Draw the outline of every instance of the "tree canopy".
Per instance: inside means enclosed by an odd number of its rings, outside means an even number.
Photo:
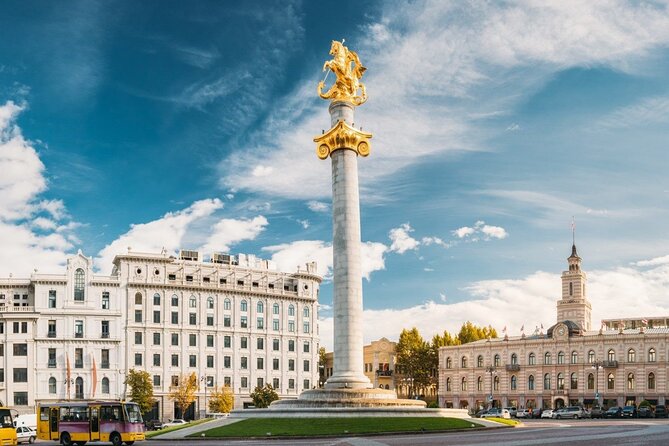
[[[267,408],[274,401],[279,399],[278,394],[270,384],[267,384],[263,387],[257,386],[254,390],[250,395],[256,408]]]
[[[130,388],[129,399],[138,404],[142,414],[149,412],[152,408],[155,401],[153,397],[153,385],[150,374],[146,371],[141,371],[133,369],[130,369],[125,382]]]
[[[175,402],[183,414],[187,411],[189,407],[196,399],[196,392],[198,389],[198,380],[197,376],[194,372],[190,374],[183,374],[180,376],[179,383],[174,390],[169,393],[168,397]]]
[[[228,386],[222,386],[219,388],[215,387],[211,393],[211,396],[209,400],[209,411],[213,413],[230,413],[234,406],[234,395],[231,388]]]

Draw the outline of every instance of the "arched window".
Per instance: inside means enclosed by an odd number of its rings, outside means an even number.
[[[211,296],[207,298],[207,309],[214,309],[214,300]]]
[[[551,388],[551,378],[550,374],[546,373],[544,376],[544,390],[550,390]]]
[[[615,380],[614,375],[613,373],[609,373],[607,379],[607,389],[610,390],[614,390],[615,388]]]
[[[278,315],[279,313],[279,305],[278,303],[274,303],[273,306],[273,313],[274,315]]]
[[[648,376],[648,381],[647,386],[648,390],[654,390],[655,388],[655,377],[654,373],[650,372]]]
[[[595,386],[595,378],[593,374],[591,373],[589,373],[587,379],[587,384],[588,390],[594,390]]]
[[[257,304],[256,309],[256,313],[264,313],[264,305],[262,301],[258,301]]]
[[[573,390],[577,390],[578,388],[578,377],[576,373],[572,373],[570,376],[570,389]]]
[[[55,377],[50,377],[48,381],[49,394],[57,394],[56,379]]]
[[[449,376],[446,380],[446,391],[449,392],[451,391],[451,379]]]
[[[635,386],[635,377],[633,373],[629,373],[627,379],[627,390],[634,390]]]
[[[564,364],[565,356],[564,352],[560,351],[557,358],[558,360],[558,364]]]
[[[467,366],[467,360],[466,356],[462,356],[461,361],[461,366],[462,368],[466,368]]]
[[[226,298],[224,301],[224,310],[231,310],[231,303],[230,299]]]
[[[106,377],[104,377],[101,381],[101,393],[104,394],[108,394],[110,393],[109,384],[109,379]]]
[[[294,316],[295,314],[295,308],[291,303],[288,308],[288,315],[290,316]]]
[[[518,363],[518,359],[517,354],[513,353],[511,356],[511,364],[513,365],[517,365]]]
[[[83,269],[79,268],[75,270],[74,277],[74,301],[84,301],[85,297],[85,273]]]
[[[179,305],[179,298],[175,293],[171,298],[171,306],[174,307],[178,307]]]
[[[77,377],[75,381],[75,399],[83,399],[84,397],[84,392],[83,390],[84,386],[83,382],[83,378],[79,377]]]
[[[479,376],[477,379],[477,391],[482,392],[483,390],[483,380],[482,376]]]
[[[516,390],[517,388],[517,377],[514,375],[512,375],[510,381],[511,390]]]
[[[578,361],[578,353],[576,351],[572,351],[571,356],[571,362],[572,364],[576,364]]]
[[[534,390],[535,388],[535,380],[533,375],[529,375],[528,380],[528,390]]]
[[[495,354],[494,359],[494,365],[495,367],[499,367],[500,365],[500,360],[501,362],[500,356],[499,354]]]
[[[536,363],[536,356],[534,353],[530,353],[528,359],[528,365],[535,365]]]
[[[196,308],[197,306],[197,300],[195,296],[193,295],[191,295],[189,299],[189,307],[192,308]]]
[[[153,305],[156,306],[162,305],[161,304],[161,297],[160,293],[155,293],[153,297]]]
[[[304,307],[303,310],[303,317],[307,318],[310,317],[310,312],[309,307]]]
[[[461,381],[461,390],[463,391],[467,391],[467,381],[466,377],[463,377]]]
[[[544,364],[546,365],[550,365],[551,363],[551,354],[550,352],[546,352],[544,358]]]
[[[634,349],[632,348],[631,347],[628,351],[627,358],[627,362],[632,363],[634,363],[636,358],[636,353]]]
[[[480,354],[477,358],[477,367],[482,368],[483,366],[483,356],[481,355]]]
[[[564,390],[564,377],[562,373],[558,373],[557,378],[557,389],[560,390]]]
[[[495,391],[499,391],[499,385],[500,381],[499,376],[494,376],[493,383],[493,390]]]
[[[447,369],[451,369],[452,367],[452,359],[451,357],[447,357],[446,360],[446,367]]]
[[[569,284],[569,295],[572,296],[573,294],[573,284],[571,281]]]
[[[135,304],[137,305],[141,305],[143,302],[143,297],[141,293],[139,292],[138,291],[135,295]]]
[[[588,363],[592,364],[593,363],[595,362],[595,352],[592,350],[591,349],[588,353]]]
[[[609,349],[607,355],[607,360],[611,362],[616,360],[616,357],[615,352],[613,349]]]
[[[240,310],[243,312],[247,312],[248,310],[248,304],[246,300],[242,300],[240,304]]]
[[[648,352],[648,362],[655,362],[656,360],[656,351],[654,348],[650,348]]]

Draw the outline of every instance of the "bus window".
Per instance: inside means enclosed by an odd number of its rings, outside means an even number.
[[[10,411],[9,409],[0,409],[0,427],[3,428],[14,428]]]
[[[48,421],[49,419],[49,407],[41,407],[40,410],[40,421]]]
[[[132,423],[141,423],[142,421],[141,413],[137,404],[125,404],[125,406],[127,413],[127,420]]]

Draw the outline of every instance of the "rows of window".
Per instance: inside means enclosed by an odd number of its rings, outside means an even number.
[[[180,375],[172,375],[170,379],[170,387],[175,387],[179,386]],[[243,389],[249,389],[249,377],[240,377],[240,387]],[[205,376],[206,387],[214,387],[216,384],[213,376]],[[161,375],[153,375],[153,387],[161,387],[162,384],[161,379]],[[223,376],[223,386],[232,387],[232,376]],[[296,387],[296,378],[288,378],[288,389],[293,391]],[[275,376],[272,380],[272,385],[274,389],[280,389],[280,379]],[[303,379],[303,390],[310,389],[311,383],[310,379]],[[263,377],[258,377],[256,380],[256,385],[260,387],[264,386],[265,381]]]
[[[198,354],[187,354],[188,362],[188,367],[193,368],[198,368]],[[144,353],[136,352],[134,355],[134,366],[140,367],[144,367]],[[239,356],[239,369],[244,370],[249,370],[249,356]],[[174,353],[170,355],[170,365],[173,367],[180,367],[181,354]],[[162,367],[162,353],[154,353],[152,356],[152,363],[154,367]],[[223,355],[223,369],[232,369],[232,357],[229,355]],[[265,370],[265,357],[256,357],[256,370]],[[215,368],[214,360],[215,361],[214,355],[206,355],[206,368]],[[302,361],[302,371],[309,372],[311,368],[311,362],[308,358]],[[272,358],[272,370],[280,370],[280,358]],[[295,371],[296,359],[287,359],[288,371]]]
[[[161,332],[153,332],[151,338],[153,346],[161,346],[163,335]],[[171,346],[179,346],[182,334],[178,333],[170,333],[169,340]],[[211,334],[208,334],[204,336],[206,348],[215,348],[215,335]],[[189,347],[198,347],[198,335],[194,333],[187,334]],[[144,345],[144,332],[134,332],[134,345]],[[223,336],[223,348],[232,348],[233,342],[233,336],[229,335]],[[249,337],[242,335],[239,339],[239,344],[241,349],[249,349]],[[266,338],[258,337],[256,340],[256,350],[265,350]],[[296,352],[296,342],[293,338],[287,341],[288,345],[288,352]],[[272,342],[272,351],[280,351],[280,339],[275,338],[271,340]],[[311,342],[307,340],[302,342],[302,352],[309,353],[311,349]]]
[[[24,307],[28,306],[28,300],[29,294],[13,294],[13,300],[12,302],[14,307]],[[6,298],[5,294],[0,294],[0,307],[6,307]]]
[[[562,373],[558,373],[554,388],[551,374],[547,373],[543,375],[543,390],[567,390],[579,390],[578,376],[577,373],[570,373],[568,383],[565,382],[566,375]],[[656,375],[652,372],[646,376],[646,390],[651,391],[656,389]],[[635,373],[628,373],[626,380],[626,391],[632,391],[636,390]],[[615,374],[609,373],[606,377],[606,390],[615,390]],[[595,374],[589,373],[587,377],[586,390],[596,390],[595,378]],[[513,391],[518,390],[518,377],[512,374],[509,378],[509,388]],[[527,390],[532,391],[537,390],[534,375],[529,375],[527,379]],[[480,392],[484,392],[484,377],[479,375],[476,379],[476,391]],[[500,391],[500,376],[494,376],[492,381],[493,391]],[[468,391],[468,381],[466,377],[462,377],[460,381],[460,391]],[[453,387],[452,378],[448,377],[446,380],[446,392],[453,392]],[[490,385],[488,382],[488,390]]]
[[[74,331],[73,333],[75,338],[84,338],[85,330],[84,320],[74,320]],[[110,321],[106,320],[100,321],[100,331],[97,335],[104,339],[109,338],[110,336]],[[47,337],[52,338],[56,338],[58,333],[57,328],[57,320],[47,320]]]
[[[78,269],[75,273],[74,296],[74,302],[83,302],[85,297],[84,274],[83,269]],[[53,309],[57,308],[57,291],[52,289],[48,291],[48,297],[47,306],[49,309]],[[105,310],[110,309],[110,293],[104,290],[101,294],[101,308]]]
[[[637,362],[636,349],[630,348],[627,353],[627,363],[633,363]],[[649,348],[647,352],[647,362],[657,362],[656,348]],[[606,361],[612,363],[617,361],[615,349],[608,349],[606,357]],[[556,357],[556,365],[566,364],[566,355],[564,351],[559,351]],[[551,365],[553,362],[553,356],[551,352],[546,352],[543,356],[543,365]],[[596,355],[594,350],[590,350],[587,355],[587,363],[592,364],[597,363]],[[528,365],[536,365],[538,360],[534,352],[528,354]],[[570,357],[570,364],[576,364],[579,362],[579,357],[578,352],[572,351]],[[478,355],[476,361],[476,367],[480,368],[484,368],[484,359],[483,355]],[[501,355],[495,354],[493,358],[493,366],[497,367],[501,366]],[[468,357],[463,355],[460,359],[460,368],[468,368]],[[514,352],[510,357],[510,365],[518,365],[518,355]],[[453,359],[447,356],[445,365],[447,369],[453,368]]]
[[[26,321],[21,322],[19,321],[16,321],[12,322],[12,333],[17,334],[24,334],[28,333],[28,322]],[[0,322],[0,334],[4,334],[5,333],[5,329],[4,322]]]

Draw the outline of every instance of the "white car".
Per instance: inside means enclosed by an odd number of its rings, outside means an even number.
[[[173,419],[175,420],[171,420],[163,425],[163,428],[167,428],[177,426],[181,426],[187,424],[187,423],[185,420],[181,419]]]
[[[499,418],[510,419],[511,417],[509,410],[505,409],[491,409],[486,413],[481,415],[481,418]]]
[[[547,409],[542,412],[541,416],[542,420],[544,418],[553,418],[553,410],[549,409]]]
[[[16,427],[17,437],[17,443],[23,443],[27,442],[31,444],[35,442],[37,436],[36,431],[28,427],[24,426]]]

